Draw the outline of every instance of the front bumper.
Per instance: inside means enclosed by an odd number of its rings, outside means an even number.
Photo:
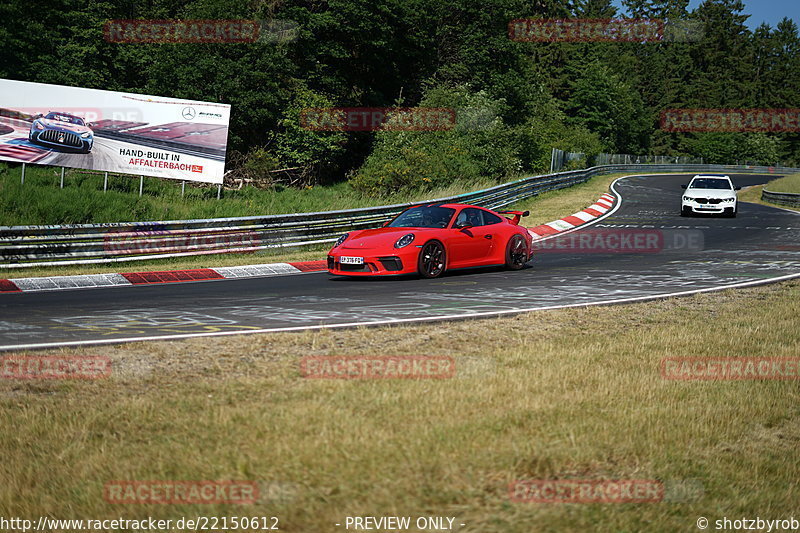
[[[84,138],[77,134],[66,132],[61,132],[57,130],[35,130],[30,133],[30,140],[38,144],[55,147],[90,152],[93,146],[93,137]]]
[[[376,254],[360,255],[358,250],[338,250],[329,254],[327,260],[328,273],[336,275],[349,276],[373,276],[410,274],[417,273],[417,262],[420,249],[413,245],[405,249],[394,249],[384,254]],[[363,264],[349,264],[340,262],[342,257],[363,257]]]
[[[683,200],[682,203],[682,211],[698,214],[727,214],[735,212],[737,203],[736,201],[731,202],[706,203]]]

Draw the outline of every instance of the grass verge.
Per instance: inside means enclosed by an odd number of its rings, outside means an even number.
[[[181,185],[179,181],[145,177],[143,195],[139,197],[139,180],[131,176],[110,176],[108,191],[103,192],[103,175],[70,169],[66,171],[63,190],[60,186],[60,167],[31,166],[26,169],[25,183],[21,184],[21,167],[9,167],[0,162],[0,225],[62,224],[167,220],[253,216],[275,214],[324,211],[403,203],[460,194],[496,185],[496,182],[488,179],[477,183],[454,183],[447,187],[426,191],[415,191],[375,198],[363,195],[355,190],[346,182],[334,185],[300,189],[281,187],[269,189],[244,188],[240,190],[226,190],[220,200],[216,199],[216,186],[194,186],[187,182],[185,196],[181,197]]]
[[[800,211],[800,208],[795,208],[763,201],[761,195],[764,188],[772,192],[800,193],[800,173],[782,177],[771,181],[764,185],[760,185],[748,188],[739,194],[739,199],[742,201],[797,211]]]
[[[658,369],[664,357],[796,357],[800,350],[800,281],[774,285],[624,306],[546,311],[496,319],[422,325],[232,337],[48,351],[49,355],[105,355],[114,361],[109,379],[91,382],[23,381],[0,380],[0,421],[13,431],[0,431],[0,516],[85,518],[278,515],[282,531],[338,531],[346,515],[454,516],[464,532],[595,531],[693,531],[697,518],[785,518],[797,514],[797,480],[800,473],[800,399],[796,381],[681,382],[663,380]],[[703,488],[690,499],[644,504],[530,504],[509,502],[507,484],[519,479],[651,479],[687,481]],[[263,480],[278,488],[255,505],[114,505],[103,500],[103,485],[112,480],[208,480]],[[299,377],[299,359],[311,355],[442,355],[456,357],[456,377],[442,380],[324,380]]]
[[[795,193],[800,193],[800,173],[785,176],[772,181],[765,187],[772,192]]]

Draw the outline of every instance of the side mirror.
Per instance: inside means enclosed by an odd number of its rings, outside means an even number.
[[[738,190],[737,191],[742,189],[742,187],[741,186],[738,186],[734,187],[734,190]]]
[[[687,189],[688,184],[682,184],[681,187],[683,189]]]

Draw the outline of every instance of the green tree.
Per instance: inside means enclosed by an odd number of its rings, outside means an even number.
[[[487,177],[502,179],[520,172],[522,168],[514,133],[498,114],[505,103],[491,98],[483,91],[475,91],[467,85],[456,88],[438,87],[430,89],[421,103],[421,107],[446,107],[455,109],[457,120],[455,128],[444,131],[383,131],[378,133],[375,148],[352,180],[354,187],[368,194],[379,195],[405,189],[424,189],[437,186],[445,186],[455,181],[472,181]]]
[[[573,86],[573,92],[567,104],[567,110],[571,123],[582,126],[599,135],[606,149],[618,153],[637,153],[646,148],[648,131],[650,126],[641,98],[636,90],[616,75],[606,66],[597,62],[586,64]]]

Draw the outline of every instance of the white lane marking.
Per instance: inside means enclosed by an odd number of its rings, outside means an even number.
[[[110,273],[108,274],[78,275],[43,277],[19,278],[10,280],[22,291],[29,292],[39,292],[59,290],[64,289],[87,288],[102,288],[126,285],[132,285],[129,281],[119,273]]]
[[[181,285],[201,283],[209,283],[248,278],[287,276],[288,275],[302,275],[319,273],[324,271],[302,271],[295,269],[285,272],[277,272],[269,274],[260,274],[252,276],[245,276],[217,279],[190,280],[186,280],[178,282],[158,282],[134,284],[130,283],[104,286],[98,285],[86,286],[37,288],[21,290],[18,292],[12,292],[2,293],[2,296],[27,294],[34,292],[50,292],[60,290],[78,290],[109,289],[124,286],[134,288],[150,287],[177,284]],[[16,283],[17,279],[25,279],[23,278],[9,280]],[[111,274],[120,276],[122,274]]]
[[[587,222],[597,217],[591,214],[581,211],[577,212],[570,216],[572,216],[578,218],[584,221],[585,222]]]
[[[565,231],[575,227],[575,225],[569,223],[563,220],[557,220],[544,224],[558,231]]]
[[[602,197],[595,202],[606,207],[612,207],[610,206],[614,203]]]
[[[682,296],[775,283],[800,277],[800,272],[778,277],[707,288],[645,296],[607,300],[585,303],[565,304],[533,308],[525,308],[502,311],[495,311],[465,315],[449,315],[434,317],[395,319],[367,322],[355,322],[306,326],[299,326],[250,330],[183,334],[160,336],[149,336],[94,340],[25,344],[0,346],[0,350],[14,350],[39,349],[59,347],[96,345],[165,340],[174,340],[192,338],[252,334],[305,331],[311,330],[390,325],[476,318],[483,318],[549,310],[640,302]]]
[[[247,278],[248,277],[264,277],[279,274],[290,274],[303,272],[300,269],[288,263],[274,263],[268,264],[245,265],[228,267],[217,267],[212,269],[227,279]]]
[[[542,238],[540,241],[542,241],[561,236],[565,234],[584,229],[587,227],[599,222],[610,216],[617,211],[622,204],[622,197],[615,188],[618,181],[627,177],[636,177],[634,176],[626,176],[615,179],[612,183],[610,187],[617,199],[616,205],[610,210],[605,210],[606,212],[600,216],[598,216],[584,224],[575,227],[569,230]]]

